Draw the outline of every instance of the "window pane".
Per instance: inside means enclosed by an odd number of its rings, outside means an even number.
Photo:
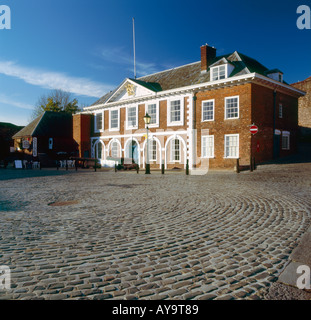
[[[234,135],[230,136],[225,136],[225,157],[236,158],[237,158],[239,153],[238,146],[238,135]]]
[[[283,108],[282,104],[279,104],[279,118],[283,118]]]
[[[282,149],[287,150],[291,149],[290,148],[290,138],[289,134],[283,134],[282,137]]]
[[[98,159],[102,158],[102,144],[100,143],[99,142],[96,146],[96,158],[98,158]]]
[[[202,139],[202,157],[207,158],[215,157],[214,156],[214,136],[212,135],[210,136],[203,136]]]
[[[132,108],[128,108],[128,125],[129,127],[136,126],[136,107],[130,107]]]
[[[97,113],[95,116],[96,126],[96,130],[101,130],[102,128],[102,113]]]
[[[173,161],[179,161],[180,159],[180,141],[177,139],[173,139],[175,140],[172,140],[171,144],[172,160]]]
[[[117,142],[113,142],[112,144],[111,151],[111,156],[114,157],[118,157],[118,144]]]
[[[225,66],[220,66],[219,69],[219,79],[224,79],[225,77]]]
[[[227,119],[234,118],[238,118],[239,114],[238,98],[227,98],[226,101],[226,117]]]
[[[212,101],[205,101],[207,102],[203,102],[203,115],[202,119],[203,121],[212,120],[214,119],[214,102]]]
[[[181,120],[181,109],[180,100],[174,100],[176,101],[171,101],[171,107],[170,112],[171,118],[171,122],[176,122]]]
[[[223,66],[220,66],[212,68],[212,81],[221,80],[219,79],[224,79],[226,76],[226,67],[228,66],[224,65],[221,65]]]
[[[154,161],[156,161],[157,157],[157,144],[155,140],[150,140],[149,143],[149,160]]]
[[[109,127],[114,128],[118,128],[118,110],[112,110],[110,114],[111,118],[110,120],[111,126]]]
[[[148,115],[151,117],[150,122],[150,124],[156,124],[157,120],[156,117],[157,119],[157,109],[156,104],[150,104],[149,106],[148,104],[147,111]]]

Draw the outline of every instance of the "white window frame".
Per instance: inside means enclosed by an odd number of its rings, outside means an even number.
[[[202,120],[200,121],[205,122],[214,121],[215,117],[215,99],[209,99],[211,100],[206,100],[202,101],[202,106],[201,111],[202,109],[201,113],[202,111]],[[212,113],[213,111],[213,115],[212,119],[204,119],[204,104],[206,103],[210,103],[212,102],[213,104],[213,108]]]
[[[214,158],[214,135],[206,135],[201,137],[201,158]],[[207,141],[211,141],[212,142],[212,146],[211,147],[208,143],[207,145]],[[207,151],[211,150],[209,149],[212,148],[212,152],[210,153]],[[204,151],[204,146],[206,150],[206,154]]]
[[[99,111],[101,112],[96,112],[94,115],[94,132],[103,132],[104,128],[104,111]],[[102,116],[102,124],[101,128],[97,128],[97,115],[98,115],[101,114]]]
[[[181,143],[180,139],[176,138],[173,138],[170,143],[171,150],[170,154],[171,152],[171,162],[175,162],[180,163],[181,161]],[[178,152],[179,155],[178,156],[179,159],[177,160],[175,159],[176,151],[175,147],[175,143],[176,139],[179,143]]]
[[[120,157],[119,156],[119,145],[117,141],[112,141],[111,145],[110,149],[111,147],[111,157],[116,158]],[[112,149],[114,149],[114,145],[118,146],[117,147],[117,154],[115,157],[113,153],[115,150]]]
[[[282,150],[290,150],[290,132],[286,131],[283,131],[282,134]],[[286,140],[286,144],[284,147],[284,140],[285,142],[284,138],[288,138]]]
[[[103,157],[104,152],[103,148],[103,144],[99,141],[95,146],[95,157],[98,159],[102,159]],[[98,157],[99,153],[99,149],[100,151],[100,157]]]
[[[127,130],[132,129],[138,129],[138,106],[136,105],[131,105],[127,107],[126,108],[126,128]],[[129,112],[128,114],[129,109],[134,109],[135,107],[136,116],[136,120],[135,118],[136,124],[137,125],[130,125],[129,122],[128,118],[129,114]]]
[[[149,161],[156,161],[157,159],[157,141],[154,139],[149,139]],[[153,157],[154,155],[154,150],[155,152],[155,157]],[[146,147],[147,149],[147,144]]]
[[[119,108],[117,109],[110,109],[109,112],[109,131],[119,131],[120,129],[120,110]],[[112,118],[111,117],[111,112],[113,111],[117,111],[118,115],[118,126],[116,128],[112,128],[111,126],[111,122]]]
[[[240,101],[239,96],[232,96],[228,97],[225,97],[225,111],[224,109],[225,116],[225,120],[239,119],[240,113]],[[237,99],[237,113],[238,113],[237,117],[227,117],[227,101],[230,99]]]
[[[283,117],[283,106],[280,102],[279,106],[278,115],[281,120]]]
[[[152,124],[151,123],[147,126],[150,128],[157,127],[159,127],[159,102],[157,101],[152,101],[150,102],[145,104],[145,115],[147,112],[150,116],[150,113],[148,111],[148,107],[151,105],[156,105],[156,122]],[[145,126],[146,128],[146,125]]]
[[[239,157],[239,134],[226,134],[224,137],[224,158],[229,159],[238,159]],[[227,138],[231,138],[229,137],[237,137],[237,144],[236,148],[237,152],[236,153],[238,154],[232,155],[228,155],[227,157]]]
[[[173,97],[167,100],[167,126],[183,126],[184,124],[184,98],[182,97]],[[180,102],[180,120],[178,121],[171,121],[171,104],[173,101],[177,101],[179,100]]]
[[[228,76],[228,64],[224,64],[220,65],[213,67],[210,68],[210,77],[211,81],[216,81],[226,79]],[[220,68],[224,68],[225,73],[224,77],[220,79]],[[218,79],[214,78],[214,71],[218,72],[217,73],[217,78]]]

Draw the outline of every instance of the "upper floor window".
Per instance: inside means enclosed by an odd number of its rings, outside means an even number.
[[[133,107],[131,107],[127,108],[127,128],[137,128],[137,107],[135,106]]]
[[[103,130],[103,112],[98,112],[100,113],[96,113],[94,117],[94,131],[96,132],[100,132],[98,131]]]
[[[177,125],[183,125],[184,116],[183,115],[183,100],[181,99],[172,99],[168,101],[168,125],[172,126]]]
[[[283,105],[281,104],[279,104],[279,118],[283,118]]]
[[[239,97],[237,96],[233,97],[229,97],[225,98],[225,119],[234,119],[239,118]]]
[[[203,101],[202,104],[202,121],[213,121],[214,119],[214,106],[215,100],[213,99],[214,100]]]
[[[158,125],[158,107],[156,103],[151,103],[146,106],[146,113],[151,117],[149,126],[154,126]]]
[[[211,81],[214,81],[224,79],[227,77],[227,65],[219,65],[221,66],[212,67],[211,70]]]
[[[110,130],[119,130],[119,109],[115,109],[117,110],[110,110]]]
[[[170,113],[170,118],[171,122],[179,122],[181,119],[181,105],[180,100],[173,100],[175,101],[171,101],[170,108],[171,106]]]

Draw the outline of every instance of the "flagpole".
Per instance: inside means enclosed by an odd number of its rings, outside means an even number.
[[[134,77],[136,80],[136,59],[135,44],[135,28],[134,17],[132,18],[133,22],[133,42],[134,58]]]

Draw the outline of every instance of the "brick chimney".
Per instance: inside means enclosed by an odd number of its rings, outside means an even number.
[[[206,45],[201,46],[201,72],[206,72],[211,62],[216,56],[216,48],[210,46],[206,44]]]

